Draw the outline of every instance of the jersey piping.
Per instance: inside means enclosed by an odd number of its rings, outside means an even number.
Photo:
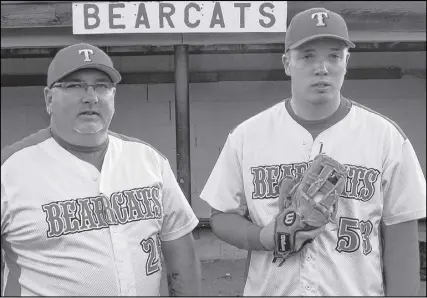
[[[374,114],[381,117],[393,125],[398,131],[401,135],[403,138],[405,142],[407,138],[407,137],[403,130],[402,130],[398,124],[389,118],[361,104],[354,101],[351,101],[354,105],[358,107]]]
[[[14,154],[28,147],[34,146],[52,137],[52,135],[49,128],[45,128],[16,142],[9,146],[4,147],[1,152],[1,164],[3,165],[4,162]],[[115,132],[110,131],[107,133],[124,141],[130,142],[134,142],[143,144],[149,147],[155,151],[166,160],[168,159],[157,149],[151,145],[145,142],[135,138],[126,136]]]
[[[168,159],[157,149],[148,143],[145,142],[136,138],[131,137],[120,134],[115,132],[109,131],[108,133],[113,136],[118,138],[124,141],[131,142],[140,143],[145,145],[151,148],[166,160]]]
[[[51,133],[49,128],[45,128],[33,134],[28,136],[13,144],[2,149],[1,154],[1,165],[9,158],[14,154],[28,147],[34,146],[52,137]]]

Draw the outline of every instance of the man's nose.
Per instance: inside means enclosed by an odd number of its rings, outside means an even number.
[[[315,71],[316,75],[326,75],[328,72],[327,62],[324,60],[322,60],[318,62],[315,67]]]
[[[90,103],[94,104],[94,103],[98,102],[98,98],[94,88],[93,86],[88,86],[85,96],[83,97],[83,101],[86,103]]]

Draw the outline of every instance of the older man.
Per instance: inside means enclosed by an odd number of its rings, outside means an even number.
[[[50,126],[4,149],[1,159],[1,238],[5,264],[2,268],[2,294],[8,296],[30,295],[51,296],[86,296],[97,295],[106,296],[129,295],[133,296],[158,295],[162,273],[162,256],[166,266],[170,295],[196,296],[200,294],[200,267],[195,253],[192,232],[198,221],[177,183],[168,159],[147,143],[109,131],[109,126],[113,116],[116,87],[121,78],[108,55],[95,46],[83,43],[66,47],[58,52],[48,69],[47,86],[44,91],[47,111],[51,118]]]

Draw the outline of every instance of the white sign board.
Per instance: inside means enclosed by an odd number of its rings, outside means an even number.
[[[124,33],[203,33],[250,32],[285,32],[287,17],[287,1],[143,1],[139,2],[73,2],[72,6],[73,28],[73,34],[101,34]]]

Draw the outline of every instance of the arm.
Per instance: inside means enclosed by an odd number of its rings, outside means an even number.
[[[417,220],[426,216],[426,186],[424,176],[414,150],[408,139],[402,141],[394,136],[387,144],[387,157],[384,163],[382,178],[382,185],[384,192],[384,196],[382,236],[384,237],[383,258],[385,292],[386,296],[409,295],[417,295],[420,284],[420,271],[418,233],[418,224]]]
[[[385,292],[387,296],[417,296],[420,286],[420,276],[419,272],[420,266],[419,255],[418,232],[418,223],[416,219],[411,221],[405,222],[387,226],[384,226],[384,254],[383,258],[384,262],[385,284]]]
[[[201,273],[200,264],[196,255],[192,233],[191,232],[175,240],[167,241],[162,241],[162,249],[167,271],[167,280],[170,296],[201,296]]]
[[[245,217],[237,213],[223,212],[216,210],[212,208],[211,223],[212,231],[217,235],[219,239],[239,248],[249,250],[266,250],[262,243],[266,246],[265,242],[262,242],[260,238],[261,231],[265,230],[269,231],[271,229],[264,229],[251,222]],[[271,234],[271,241],[273,238],[273,234]]]
[[[263,229],[247,219],[248,210],[244,188],[241,159],[242,151],[242,140],[243,136],[241,130],[237,128],[229,134],[220,155],[200,196],[200,198],[208,203],[211,207],[211,214],[210,221],[213,232],[222,240],[241,249],[252,250],[265,250],[265,242],[260,241],[260,235],[269,234],[261,232]],[[273,234],[271,234],[270,241],[274,242]]]
[[[163,197],[164,219],[160,233],[160,237],[163,257],[165,262],[167,274],[167,279],[170,296],[199,296],[201,291],[200,279],[201,281],[200,265],[195,252],[194,241],[192,234],[193,229],[197,226],[198,222],[197,218],[178,184],[168,161],[164,159],[163,164]]]

